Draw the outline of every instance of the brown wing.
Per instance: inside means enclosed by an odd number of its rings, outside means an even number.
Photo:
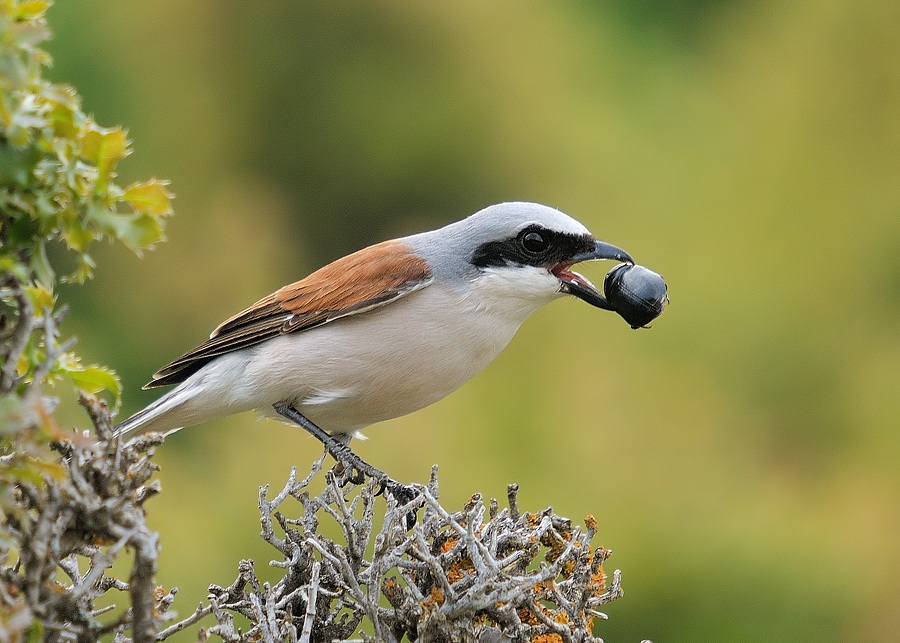
[[[380,307],[428,285],[432,276],[428,264],[401,241],[387,241],[369,247],[337,260],[297,282],[284,287],[222,323],[212,333],[207,341],[160,369],[144,389],[180,383],[213,359],[221,355],[251,346],[278,335],[307,330],[341,318],[365,312]]]

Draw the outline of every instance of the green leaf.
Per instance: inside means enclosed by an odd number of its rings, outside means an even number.
[[[0,186],[24,189],[32,185],[34,169],[41,157],[39,149],[32,144],[25,147],[17,147],[0,139]]]
[[[31,247],[35,235],[39,234],[39,227],[37,222],[30,217],[24,214],[20,214],[16,211],[11,209],[10,212],[14,217],[7,230],[7,241],[12,248]]]
[[[41,622],[37,618],[33,618],[30,626],[26,632],[24,641],[27,643],[40,643],[43,639],[43,627]]]
[[[97,186],[98,190],[105,190],[107,178],[118,162],[130,153],[126,131],[120,128],[103,128],[91,122],[81,140],[81,157],[96,166],[98,170]]]
[[[77,105],[72,105],[73,101],[74,93],[69,97],[65,97],[63,89],[58,93],[62,93],[61,100],[54,100],[47,114],[49,120],[53,127],[55,136],[66,139],[75,139],[79,131],[79,126],[76,122],[76,111]]]
[[[116,227],[112,220],[117,214],[105,205],[98,199],[93,199],[88,201],[85,207],[85,222],[97,228],[98,232],[102,235],[116,235]]]
[[[63,276],[61,280],[65,283],[73,283],[80,284],[85,282],[93,276],[93,270],[96,264],[90,255],[83,253],[79,256],[76,268],[70,274]]]
[[[93,395],[102,391],[108,391],[113,397],[114,406],[118,407],[121,400],[122,385],[118,377],[112,370],[94,365],[87,367],[77,367],[70,369],[66,369],[66,374],[72,381],[77,388]]]
[[[4,468],[3,473],[5,478],[16,480],[33,484],[38,486],[44,484],[44,479],[37,467],[31,465],[31,463],[24,463],[18,462]]]
[[[59,216],[64,222],[64,226],[62,231],[64,240],[69,248],[79,253],[83,253],[91,242],[95,240],[96,236],[79,220],[76,213],[72,209],[68,209]]]
[[[159,218],[148,214],[138,214],[133,217],[127,230],[120,235],[121,240],[135,252],[148,247],[163,239],[163,231]]]
[[[47,286],[40,284],[26,287],[24,289],[30,300],[35,311],[41,313],[45,310],[52,310],[55,305],[56,298],[53,292]]]
[[[42,17],[49,7],[50,3],[44,0],[26,0],[15,5],[15,11],[17,19],[22,20],[33,20]]]
[[[171,213],[171,203],[172,195],[165,189],[169,182],[156,180],[142,183],[135,183],[129,186],[120,198],[129,202],[135,211],[156,215],[167,215]]]
[[[50,263],[46,253],[46,245],[43,241],[37,244],[36,251],[32,254],[31,261],[31,267],[37,281],[44,286],[49,287],[55,283],[55,272]]]
[[[138,252],[163,238],[162,225],[159,218],[153,215],[140,213],[134,214],[123,214],[117,213],[99,203],[93,201],[88,204],[88,217],[99,227],[102,232],[113,236],[121,241],[133,251]]]
[[[13,256],[5,253],[0,254],[0,272],[4,272],[13,270],[14,268],[18,266],[18,263]]]
[[[0,254],[0,272],[7,272],[11,273],[21,282],[27,282],[30,276],[26,266],[22,264],[13,256],[3,253],[5,254]]]

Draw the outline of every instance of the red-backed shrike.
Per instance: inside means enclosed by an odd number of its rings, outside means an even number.
[[[367,425],[415,411],[435,402],[457,389],[496,357],[527,318],[544,305],[569,293],[601,308],[611,308],[597,288],[570,266],[593,258],[633,262],[627,252],[594,238],[582,224],[556,209],[532,203],[514,202],[491,206],[443,228],[376,244],[337,260],[297,282],[284,287],[219,325],[205,342],[159,370],[145,387],[178,386],[119,425],[119,433],[166,432],[255,408],[265,415],[287,417],[313,433],[346,455],[350,438]],[[371,476],[356,457],[349,464]]]

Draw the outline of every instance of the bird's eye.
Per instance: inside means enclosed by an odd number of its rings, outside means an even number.
[[[534,231],[531,231],[524,234],[521,238],[521,246],[528,252],[534,254],[540,254],[547,250],[549,246],[549,242],[545,236],[538,232]]]

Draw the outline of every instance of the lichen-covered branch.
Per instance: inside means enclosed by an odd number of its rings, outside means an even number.
[[[377,483],[341,489],[331,471],[322,473],[323,461],[320,457],[308,476],[298,482],[296,468],[272,501],[267,499],[269,487],[260,488],[259,505],[263,538],[278,554],[270,564],[285,571],[276,584],[259,583],[252,561],[241,561],[237,578],[229,587],[210,586],[209,603],[159,635],[162,640],[212,614],[216,623],[201,630],[201,639],[217,636],[226,641],[381,641],[389,643],[406,639],[426,642],[479,641],[591,642],[596,621],[606,618],[599,608],[622,595],[619,571],[608,577],[603,567],[610,550],[590,544],[598,526],[590,515],[582,528],[548,510],[521,513],[517,506],[515,485],[508,487],[509,508],[501,509],[495,499],[487,507],[477,494],[459,511],[450,511],[439,504],[436,468],[428,485],[417,487],[418,497],[403,507],[387,496],[385,515],[378,515]],[[423,519],[408,532],[404,522],[411,508],[424,506]],[[335,523],[343,536],[337,541],[326,537],[319,529],[327,522]],[[309,489],[315,477],[325,478],[325,489],[313,497]],[[236,630],[234,617],[237,613],[252,623],[246,631]]]
[[[149,481],[156,469],[149,457],[161,438],[148,437],[125,446],[112,437],[104,403],[84,395],[81,399],[98,426],[99,441],[82,435],[52,445],[60,455],[64,472],[60,477],[31,482],[22,481],[10,491],[13,511],[5,511],[4,528],[17,546],[4,549],[4,563],[0,570],[0,591],[6,607],[14,606],[21,629],[49,641],[73,640],[94,641],[104,634],[117,633],[122,641],[126,630],[131,629],[133,641],[153,642],[161,619],[160,599],[153,578],[156,571],[157,536],[145,525],[143,503],[158,490],[158,483]],[[108,574],[111,567],[125,548],[135,553],[128,583]],[[121,594],[123,607],[98,609],[96,601],[110,591]],[[4,634],[14,639],[16,630],[8,624]]]

